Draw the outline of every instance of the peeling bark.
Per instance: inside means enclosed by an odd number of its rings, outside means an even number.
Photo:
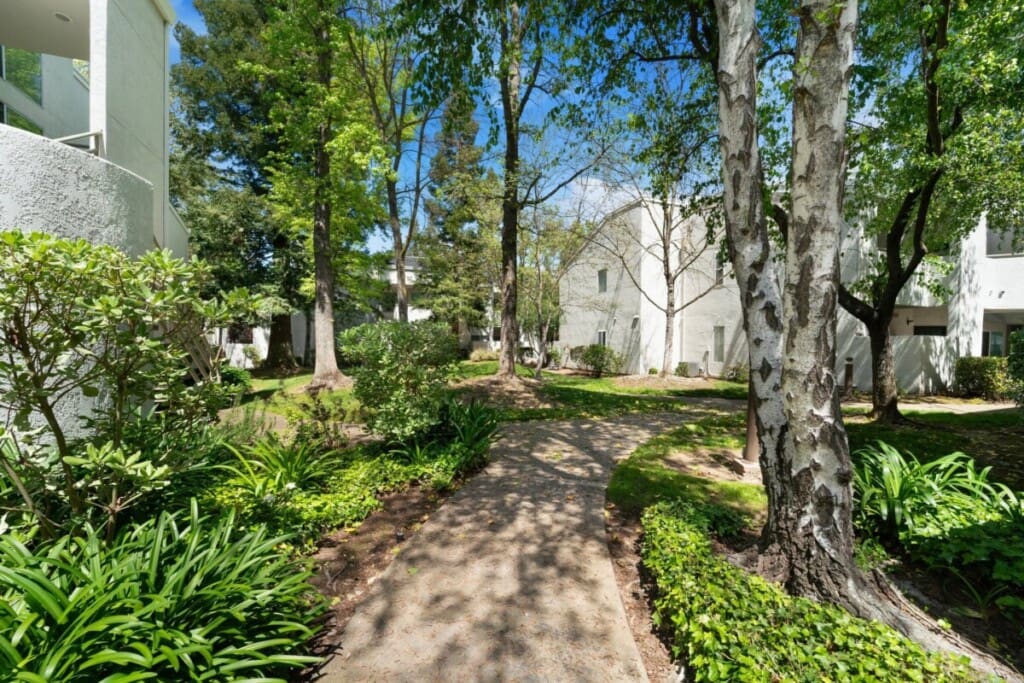
[[[785,563],[784,579],[791,592],[843,604],[859,613],[859,587],[855,585],[859,573],[853,561],[852,476],[849,449],[838,400],[838,380],[834,373],[845,150],[844,137],[857,15],[857,4],[851,0],[839,6],[828,0],[805,0],[798,11],[800,25],[794,73],[792,195],[787,249],[784,306],[786,312],[781,389],[786,426],[784,437],[777,443],[781,470],[783,499],[777,508],[776,524],[764,538],[767,554],[779,554]]]
[[[719,137],[723,162],[724,215],[730,255],[737,280],[740,285],[744,326],[747,334],[751,375],[751,400],[754,406],[760,450],[760,464],[770,504],[766,532],[769,537],[776,524],[775,501],[784,501],[778,459],[779,445],[785,423],[780,396],[781,378],[782,308],[781,290],[771,260],[771,253],[762,198],[762,171],[759,151],[756,111],[757,57],[762,43],[756,29],[755,0],[720,0],[716,5],[719,35],[716,75],[719,97]]]

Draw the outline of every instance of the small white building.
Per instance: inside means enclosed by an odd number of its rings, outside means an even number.
[[[134,255],[156,247],[167,248],[180,257],[188,254],[188,232],[168,201],[169,133],[169,29],[176,18],[167,0],[4,0],[0,5],[0,189],[0,230],[40,231],[117,246]]]
[[[899,389],[909,393],[935,393],[952,387],[956,359],[962,356],[1006,355],[1009,334],[1024,327],[1024,254],[1015,251],[1010,237],[989,232],[984,218],[950,255],[948,272],[932,274],[941,281],[949,295],[937,298],[918,276],[903,290],[891,325]],[[616,241],[631,248],[612,250],[595,243],[589,245],[560,286],[561,319],[559,347],[563,350],[587,344],[605,344],[625,357],[624,372],[641,373],[660,367],[664,345],[665,314],[651,301],[664,302],[665,294],[657,222],[659,214],[641,201],[634,201],[610,215],[601,228],[619,236]],[[675,298],[683,303],[704,292],[703,296],[676,313],[673,364],[686,363],[690,374],[723,375],[730,367],[748,363],[737,282],[718,264],[717,250],[706,249],[682,277]],[[846,360],[853,359],[853,386],[863,392],[871,389],[870,342],[864,325],[840,308],[837,332],[837,374],[842,382]],[[877,256],[878,246],[858,234],[845,242],[841,252],[842,276],[847,283],[866,270]],[[706,227],[699,218],[691,218],[692,225],[680,235],[701,235]],[[686,244],[678,243],[673,258],[686,251]]]

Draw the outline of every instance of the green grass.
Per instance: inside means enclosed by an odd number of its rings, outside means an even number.
[[[742,413],[731,414],[710,412],[705,416],[646,442],[615,468],[606,493],[608,501],[627,514],[638,516],[643,509],[659,501],[678,499],[697,505],[726,508],[748,520],[758,516],[765,510],[767,502],[763,488],[759,485],[738,482],[722,481],[687,474],[672,467],[666,459],[674,453],[702,448],[739,448],[743,445],[744,419]]]
[[[305,386],[311,381],[313,373],[309,370],[305,370],[296,374],[279,377],[261,377],[253,379],[252,387],[249,393],[259,395],[264,394],[268,392],[273,393],[280,391],[286,391]]]
[[[708,386],[669,390],[653,388],[619,386],[613,377],[596,378],[576,375],[564,375],[544,371],[543,376],[542,398],[553,405],[548,408],[507,408],[500,411],[502,419],[508,421],[612,417],[625,414],[647,412],[685,412],[693,409],[693,404],[686,402],[686,398],[711,398],[746,399],[747,384],[717,380]],[[498,366],[496,361],[460,362],[456,380],[494,375]],[[533,377],[533,370],[524,366],[517,366],[517,375],[524,377]]]
[[[460,362],[454,379],[458,380],[495,375],[498,369],[499,361],[464,361]],[[516,374],[521,377],[534,377],[534,371],[532,368],[522,365],[516,365]],[[555,376],[543,370],[542,373],[545,377]]]

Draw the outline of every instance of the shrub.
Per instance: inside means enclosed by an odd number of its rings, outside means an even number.
[[[240,534],[231,515],[217,520],[200,517],[194,504],[189,515],[162,513],[159,518],[123,530],[109,547],[90,527],[80,536],[66,536],[31,550],[6,535],[0,538],[0,668],[20,680],[58,680],[73,683],[106,680],[198,680],[225,681],[276,676],[318,660],[301,654],[315,631],[308,626],[325,608],[307,581],[310,574],[276,549],[283,538],[270,538],[262,528]]]
[[[954,375],[954,384],[958,393],[965,397],[979,397],[989,400],[998,400],[1007,398],[1011,387],[1007,367],[1007,358],[998,356],[987,356],[985,357],[964,357],[957,359]]]
[[[220,368],[220,379],[222,384],[232,388],[236,394],[245,394],[252,388],[252,376],[246,369],[225,365]]]
[[[621,369],[623,362],[622,357],[609,347],[596,344],[573,348],[576,354],[573,359],[581,368],[590,371],[596,378],[608,373],[616,373]]]
[[[55,535],[55,529],[73,520],[78,523],[97,509],[109,508],[109,499],[89,499],[90,490],[79,485],[91,455],[69,437],[74,426],[60,415],[74,414],[80,397],[96,398],[86,433],[94,448],[108,456],[107,471],[118,458],[137,469],[136,474],[125,473],[116,492],[127,501],[141,491],[132,484],[153,454],[134,451],[126,435],[137,425],[154,417],[154,410],[140,406],[157,403],[162,427],[182,434],[209,424],[223,396],[215,382],[204,381],[216,372],[217,360],[204,341],[204,330],[236,314],[247,298],[234,292],[229,305],[203,301],[199,296],[209,277],[202,265],[174,259],[169,252],[152,251],[135,260],[113,247],[61,239],[40,233],[25,234],[15,231],[0,234],[0,348],[0,406],[10,410],[18,430],[45,424],[44,441],[53,445],[51,454],[20,460],[21,468],[3,468],[14,488],[32,493],[13,504],[44,515],[38,521],[44,537]],[[30,491],[21,478],[47,483],[42,491]]]
[[[560,368],[562,363],[562,353],[558,347],[549,347],[546,352],[547,354],[547,367],[555,369]]]
[[[474,349],[469,355],[469,360],[474,362],[489,361],[497,361],[499,358],[499,352],[487,349]]]
[[[735,382],[742,383],[749,383],[750,375],[749,367],[744,364],[736,364],[727,368],[724,374],[724,379]]]
[[[283,444],[276,435],[270,434],[253,444],[237,449],[228,445],[229,450],[235,457],[236,463],[219,466],[234,476],[228,483],[237,485],[255,498],[275,497],[289,494],[294,491],[312,488],[328,476],[338,463],[335,452],[321,450],[309,442],[296,442],[289,445]]]
[[[659,371],[658,370],[657,368],[651,367],[648,370],[648,375],[657,375]]]
[[[340,342],[346,355],[357,364],[349,370],[355,381],[354,393],[367,415],[367,425],[373,431],[387,438],[402,441],[422,433],[439,423],[441,407],[447,392],[447,381],[455,367],[457,356],[456,340],[445,324],[424,321],[411,323],[391,322],[361,325],[340,334]]]
[[[699,508],[675,503],[659,503],[643,513],[643,563],[655,582],[654,622],[670,636],[676,656],[684,658],[693,681],[808,681],[831,680],[914,681],[973,681],[967,660],[925,653],[919,646],[880,623],[857,618],[840,608],[786,595],[780,588],[713,555],[708,536],[708,523]]]
[[[855,520],[860,528],[874,535],[891,549],[899,549],[915,562],[957,579],[978,602],[989,602],[986,596],[1005,609],[1024,610],[1024,497],[1004,485],[988,481],[989,468],[977,469],[973,460],[961,453],[955,453],[924,463],[879,441],[878,446],[859,450],[854,455]]]
[[[1009,354],[1007,358],[1007,370],[1011,385],[1010,390],[1012,396],[1018,405],[1024,406],[1024,328],[1011,334],[1009,340]]]
[[[989,468],[977,470],[973,460],[962,453],[954,453],[923,463],[909,453],[905,455],[895,448],[883,442],[877,442],[876,446],[869,446],[854,453],[854,487],[856,499],[856,514],[860,527],[877,532],[883,540],[894,542],[906,531],[913,531],[916,524],[942,506],[984,499],[995,493],[988,481]]]
[[[689,377],[689,363],[685,362],[679,362],[674,371],[674,375],[680,377]]]

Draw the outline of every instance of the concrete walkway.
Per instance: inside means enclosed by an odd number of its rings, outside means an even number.
[[[493,462],[438,510],[375,583],[343,632],[340,653],[325,666],[324,681],[647,681],[644,667],[627,623],[606,546],[603,515],[604,492],[613,462],[656,434],[682,422],[681,416],[637,415],[602,421],[535,422],[503,425],[503,436],[492,448]]]

